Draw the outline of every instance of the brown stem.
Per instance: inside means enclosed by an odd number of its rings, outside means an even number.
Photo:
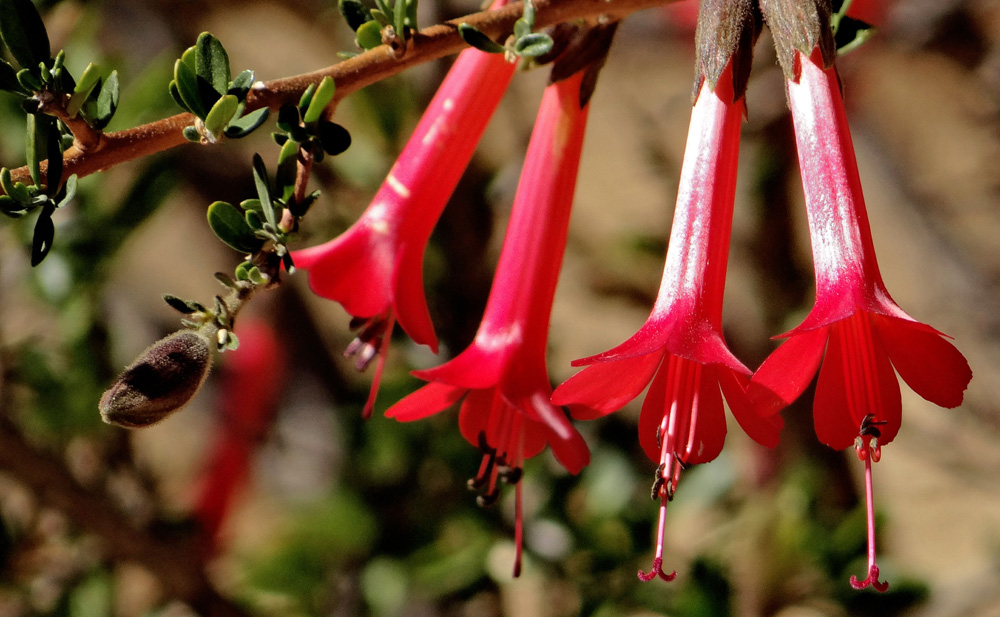
[[[523,10],[522,2],[515,2],[500,9],[480,12],[424,29],[414,34],[400,58],[388,46],[383,45],[332,66],[311,73],[265,82],[253,88],[247,98],[247,111],[265,107],[276,109],[286,102],[296,101],[308,86],[328,76],[334,79],[337,87],[335,101],[359,89],[417,65],[456,53],[466,46],[458,33],[457,26],[465,22],[496,40],[502,40],[512,32],[514,22],[521,17]],[[94,147],[82,149],[74,146],[64,153],[64,176],[75,175],[82,177],[119,164],[156,153],[189,142],[182,136],[182,129],[194,122],[192,114],[184,113],[119,132],[105,133]],[[639,10],[669,3],[675,0],[535,0],[537,29],[567,21],[604,15],[619,18]],[[13,182],[30,182],[30,175],[26,166],[11,171]],[[42,162],[42,174],[44,178],[47,165]]]
[[[124,514],[113,506],[114,499],[102,490],[88,489],[77,483],[60,459],[38,449],[27,441],[12,422],[0,417],[0,470],[8,472],[31,489],[42,503],[61,511],[80,528],[99,537],[106,556],[114,561],[129,561],[141,564],[158,578],[166,595],[186,602],[199,614],[208,617],[245,617],[247,613],[217,592],[206,577],[199,538],[193,534],[176,537],[157,537],[152,531],[137,528]]]

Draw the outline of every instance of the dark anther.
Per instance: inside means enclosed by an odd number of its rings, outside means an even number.
[[[499,497],[499,489],[495,488],[491,493],[480,495],[476,498],[477,504],[481,507],[489,507],[495,504]]]
[[[680,465],[681,469],[681,470],[686,471],[689,467],[689,466],[679,455],[675,453],[674,456],[676,462]]]
[[[472,491],[477,491],[483,487],[486,483],[487,479],[485,475],[479,476],[467,480],[467,488]]]
[[[656,433],[656,441],[657,447],[658,449],[662,449],[663,441],[663,433],[658,426]]]
[[[524,474],[522,468],[504,465],[498,468],[498,475],[506,484],[514,485],[518,483]]]
[[[874,436],[876,439],[881,438],[881,432],[876,426],[887,424],[887,421],[874,421],[875,415],[873,414],[868,414],[863,419],[860,426],[859,434],[862,436]]]
[[[478,443],[480,450],[481,450],[492,458],[496,456],[497,450],[489,445],[485,431],[481,431],[478,436]]]
[[[661,463],[657,468],[654,474],[654,481],[651,492],[651,499],[655,501],[660,499],[662,490],[666,479],[663,477],[663,473],[666,467],[665,463]]]

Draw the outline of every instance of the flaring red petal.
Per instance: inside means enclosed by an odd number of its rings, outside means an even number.
[[[385,412],[385,416],[404,422],[420,420],[435,414],[451,406],[456,402],[466,393],[465,389],[432,382],[420,388],[393,405]]]
[[[556,388],[552,398],[553,404],[569,406],[573,417],[579,420],[588,420],[602,417],[623,407],[640,394],[652,378],[663,357],[663,353],[654,353],[627,359],[608,362],[598,362],[587,367]]]
[[[796,400],[809,384],[819,367],[828,334],[826,327],[815,330],[805,331],[793,336],[773,351],[753,376],[747,390],[748,396],[753,403],[757,414],[765,417],[776,413]]]
[[[779,441],[780,432],[784,425],[783,419],[777,414],[762,416],[757,413],[745,392],[751,380],[743,375],[722,367],[715,368],[721,388],[731,412],[744,432],[759,444],[771,448],[776,447]]]
[[[964,392],[972,377],[972,371],[965,357],[948,341],[935,331],[930,332],[923,328],[912,327],[909,322],[882,316],[873,316],[873,323],[895,369],[911,389],[925,399],[945,408],[954,408],[962,403]]]

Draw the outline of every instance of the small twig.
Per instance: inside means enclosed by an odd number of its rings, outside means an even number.
[[[297,101],[306,88],[328,76],[335,80],[337,88],[335,100],[339,100],[352,92],[417,65],[456,53],[466,46],[457,29],[459,24],[465,23],[475,27],[494,39],[506,38],[512,31],[514,22],[521,17],[523,10],[522,2],[516,2],[497,10],[480,12],[424,29],[414,34],[401,58],[397,58],[387,45],[383,45],[327,68],[310,73],[262,83],[251,90],[247,99],[247,112],[266,106],[276,111],[284,103]],[[64,152],[64,174],[82,177],[136,159],[188,143],[181,130],[194,122],[194,116],[187,112],[122,131],[102,134],[97,144],[91,148],[74,147]],[[590,18],[606,15],[619,18],[639,10],[670,3],[675,0],[538,0],[534,3],[536,10],[536,27],[540,28],[575,19]],[[31,182],[27,166],[11,171],[14,182]],[[43,161],[41,168],[43,178],[48,164]]]
[[[74,136],[74,148],[84,152],[99,148],[103,132],[92,127],[79,115],[71,116],[66,112],[69,96],[65,95],[58,99],[50,93],[44,93],[40,103],[39,111],[56,117],[66,125]]]

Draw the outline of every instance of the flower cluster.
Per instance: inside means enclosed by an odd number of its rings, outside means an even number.
[[[972,374],[967,362],[942,333],[907,316],[892,300],[879,273],[842,99],[829,3],[818,0],[702,0],[696,37],[698,59],[694,102],[662,282],[649,318],[634,336],[612,350],[573,362],[585,368],[553,391],[545,364],[549,318],[565,245],[590,96],[615,27],[584,27],[558,55],[536,119],[486,310],[472,345],[448,362],[414,374],[429,383],[390,407],[385,415],[401,421],[420,420],[460,402],[459,425],[462,435],[484,455],[471,484],[483,505],[496,501],[501,484],[515,485],[517,562],[515,576],[520,568],[522,530],[520,481],[524,462],[550,445],[558,462],[575,474],[589,462],[588,446],[569,420],[600,418],[621,408],[647,390],[639,418],[639,444],[656,467],[651,495],[661,509],[653,568],[640,579],[674,578],[663,570],[666,510],[686,467],[716,459],[728,432],[723,400],[739,425],[755,442],[774,448],[783,424],[779,411],[797,399],[819,372],[813,409],[818,440],[836,450],[855,446],[865,468],[869,539],[867,578],[851,584],[885,591],[875,559],[872,465],[899,431],[902,405],[896,373],[923,398],[946,408],[959,405]],[[422,259],[430,233],[514,71],[504,58],[469,49],[461,54],[368,210],[346,233],[323,245],[294,253],[295,263],[308,270],[313,290],[344,305],[362,331],[350,349],[361,368],[378,357],[375,381],[365,414],[370,414],[390,332],[396,319],[414,341],[438,349],[422,287]],[[770,29],[784,74],[796,139],[815,267],[816,295],[813,311],[754,373],[728,349],[723,335],[722,312],[742,122],[754,45],[765,22]],[[876,5],[858,1],[853,18],[880,19]]]

